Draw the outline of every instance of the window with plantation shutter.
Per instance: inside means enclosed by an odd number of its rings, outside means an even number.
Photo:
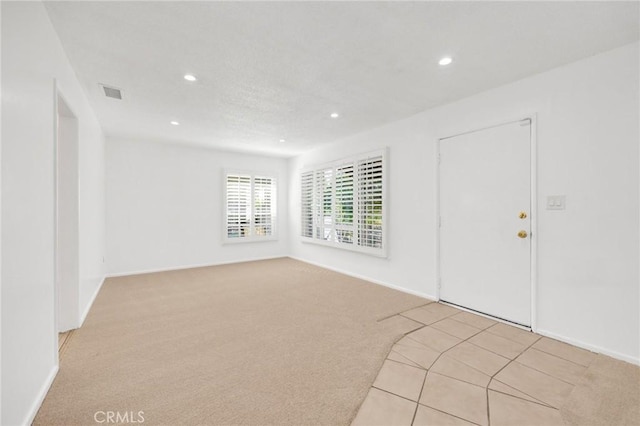
[[[274,177],[255,174],[226,172],[225,177],[226,222],[225,237],[226,242],[254,241],[271,239],[275,239],[276,213],[276,181]]]
[[[315,202],[316,218],[316,238],[323,240],[331,241],[333,238],[333,231],[332,227],[333,223],[332,216],[332,196],[333,192],[332,181],[332,169],[324,169],[316,172],[316,198]]]
[[[301,235],[304,237],[313,238],[314,222],[313,184],[314,180],[313,172],[304,172],[301,177]]]
[[[353,164],[346,164],[336,168],[335,189],[335,225],[336,241],[347,244],[353,244],[354,238],[354,209],[354,168]]]
[[[386,257],[385,228],[385,149],[308,170],[301,172],[301,236],[303,241],[317,243]]]
[[[275,212],[274,208],[275,204],[274,196],[275,184],[274,179],[270,177],[255,177],[253,188],[254,232],[254,236],[273,236]]]
[[[251,216],[251,177],[244,175],[228,175],[226,181],[226,194],[227,216],[226,224],[227,230],[227,238],[242,238],[250,236]]]
[[[359,161],[357,166],[358,170],[357,174],[358,184],[357,198],[358,210],[358,219],[357,228],[359,245],[366,247],[378,248],[382,248],[383,193],[383,183],[382,174],[383,170],[382,161],[382,156]]]

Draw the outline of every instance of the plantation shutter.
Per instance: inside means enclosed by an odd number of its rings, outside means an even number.
[[[315,199],[316,233],[315,238],[326,240],[333,240],[333,222],[332,217],[333,189],[332,180],[333,170],[329,168],[316,171],[315,182]]]
[[[259,236],[269,236],[273,235],[275,223],[274,219],[275,195],[275,183],[273,178],[267,177],[254,177],[253,197],[254,203],[253,209],[254,213],[254,235]]]
[[[227,223],[227,238],[243,238],[250,236],[251,214],[251,177],[247,175],[227,175],[226,181]]]
[[[354,234],[353,224],[354,212],[354,167],[353,162],[336,168],[335,189],[335,224],[336,240],[342,243],[349,244],[353,244]]]
[[[302,174],[301,179],[301,236],[310,238],[313,237],[314,220],[313,197],[313,172],[307,172]]]
[[[363,247],[382,248],[383,204],[383,159],[381,155],[380,156],[358,161],[357,171],[358,187],[357,199],[358,207],[358,245]]]

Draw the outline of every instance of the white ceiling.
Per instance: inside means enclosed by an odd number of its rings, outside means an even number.
[[[46,6],[57,33],[107,135],[198,144],[220,148],[288,156],[437,106],[637,40],[639,36],[639,2],[178,2],[87,2],[46,2]],[[103,83],[123,89],[123,101],[106,98],[97,83]],[[455,62],[444,69],[436,63],[443,55],[451,55]],[[198,76],[198,81],[190,84],[182,78],[187,72]],[[338,119],[328,117],[333,111],[341,113]],[[171,126],[172,119],[180,122],[181,126]]]

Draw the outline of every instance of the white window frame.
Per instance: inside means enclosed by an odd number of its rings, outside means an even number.
[[[222,235],[224,244],[231,244],[253,242],[273,241],[278,240],[278,179],[277,175],[271,172],[264,173],[260,172],[231,169],[224,169],[222,182],[224,195],[222,204],[223,214],[223,218]],[[239,176],[250,176],[250,214],[249,235],[244,237],[228,237],[228,193],[227,180],[228,176]],[[272,196],[271,235],[255,235],[255,182],[256,178],[267,178],[272,179],[273,185]]]
[[[298,234],[302,242],[338,248],[384,258],[388,257],[388,236],[387,238],[389,219],[388,210],[388,178],[389,174],[388,161],[388,147],[377,150],[348,157],[327,163],[304,167],[299,171],[300,185],[299,199],[300,203],[300,227]],[[358,231],[357,227],[358,213],[358,187],[356,183],[358,176],[357,171],[359,162],[378,158],[379,156],[382,160],[382,248],[376,248],[358,245]],[[331,169],[331,186],[332,190],[331,203],[331,232],[334,238],[328,239],[317,238],[316,232],[322,227],[317,222],[318,218],[312,208],[311,212],[312,218],[312,224],[311,237],[303,236],[303,229],[305,224],[302,218],[304,212],[302,178],[305,174],[312,173],[311,197],[317,197],[317,173]],[[335,237],[336,229],[348,230],[349,225],[336,225],[336,196],[336,170],[349,164],[353,165],[353,177],[354,181],[353,196],[353,243],[345,243],[338,241]]]

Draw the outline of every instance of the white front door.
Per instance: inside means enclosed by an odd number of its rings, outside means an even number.
[[[443,139],[439,141],[440,222],[440,300],[526,326],[531,324],[531,121],[527,119]]]

